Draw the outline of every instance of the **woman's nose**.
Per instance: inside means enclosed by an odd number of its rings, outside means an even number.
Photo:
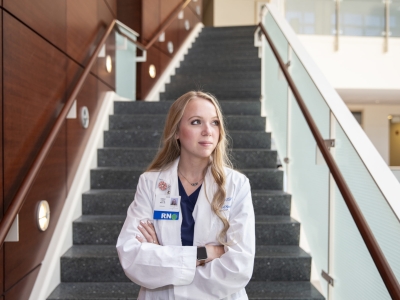
[[[211,126],[206,124],[205,123],[205,127],[203,129],[202,135],[205,136],[211,136]]]

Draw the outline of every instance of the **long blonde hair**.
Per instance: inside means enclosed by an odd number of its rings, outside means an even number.
[[[179,128],[179,125],[188,102],[195,98],[201,98],[210,101],[215,107],[220,124],[219,141],[210,158],[210,168],[214,179],[217,184],[217,189],[210,204],[214,213],[218,216],[224,226],[217,238],[220,243],[226,245],[226,233],[230,226],[228,220],[221,211],[225,201],[226,195],[225,185],[226,181],[226,176],[224,171],[224,167],[232,168],[232,164],[227,153],[228,143],[224,120],[218,100],[210,94],[198,91],[191,91],[179,97],[171,106],[166,121],[160,148],[156,156],[146,171],[158,171],[163,169],[169,165],[180,156],[180,144],[176,138],[176,134]]]

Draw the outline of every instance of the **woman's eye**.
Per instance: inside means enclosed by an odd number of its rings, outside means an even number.
[[[199,125],[201,123],[200,120],[194,120],[190,123],[193,125]]]
[[[217,126],[221,125],[220,124],[219,120],[216,120],[211,123]]]

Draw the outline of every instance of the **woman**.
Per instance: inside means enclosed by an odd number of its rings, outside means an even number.
[[[209,94],[198,92],[188,92],[175,101],[169,110],[163,135],[163,142],[160,150],[146,172],[140,176],[134,201],[129,207],[127,217],[118,239],[117,246],[120,261],[126,275],[134,282],[142,286],[138,299],[203,299],[248,299],[244,288],[251,278],[253,267],[255,248],[254,214],[250,190],[249,180],[242,174],[232,169],[226,151],[227,139],[222,114],[217,100]]]

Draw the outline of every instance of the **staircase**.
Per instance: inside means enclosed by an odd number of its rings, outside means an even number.
[[[276,169],[277,152],[270,150],[270,133],[265,132],[265,118],[261,117],[260,91],[261,63],[253,46],[254,26],[244,27],[204,28],[202,32],[164,92],[160,94],[161,102],[115,102],[114,113],[110,118],[110,130],[104,133],[104,148],[98,150],[98,168],[91,171],[91,190],[82,195],[83,215],[73,223],[73,246],[61,258],[61,283],[47,299],[136,299],[139,287],[127,279],[120,266],[115,246],[118,235],[125,219],[127,209],[134,197],[138,177],[154,157],[158,148],[166,114],[173,100],[191,89],[212,92],[220,101],[232,141],[232,158],[234,165],[250,179],[256,218],[256,254],[253,277],[246,289],[250,299],[325,299],[310,283],[311,257],[298,246],[300,224],[290,217],[290,195],[282,191],[283,176],[282,171]]]

